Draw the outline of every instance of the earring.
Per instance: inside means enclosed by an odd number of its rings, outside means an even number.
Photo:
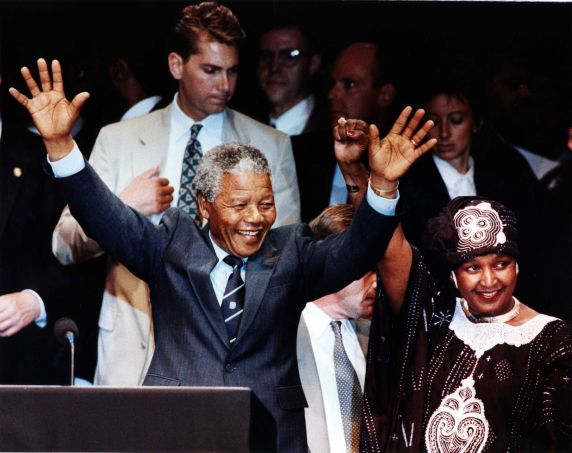
[[[516,273],[518,276],[519,270],[519,265],[517,261],[515,268]]]
[[[458,289],[458,285],[456,277],[454,271],[451,271],[450,277],[452,282],[453,282],[454,287]]]

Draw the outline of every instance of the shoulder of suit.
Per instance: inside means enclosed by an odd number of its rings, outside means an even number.
[[[251,135],[254,133],[259,134],[266,137],[266,139],[283,140],[288,140],[290,136],[257,120],[244,114],[232,109],[228,109],[228,113],[236,128],[247,135]]]
[[[156,124],[159,120],[161,122],[166,109],[167,108],[151,111],[150,113],[128,120],[112,123],[105,126],[101,129],[100,134],[105,133],[113,134],[122,133],[126,131],[146,130],[150,126]]]

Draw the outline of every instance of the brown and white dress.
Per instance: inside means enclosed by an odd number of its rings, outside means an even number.
[[[400,318],[388,323],[388,314],[378,311],[372,325],[362,427],[362,451],[371,452],[383,451],[476,452],[499,451],[572,451],[572,334],[570,326],[557,318],[540,314],[522,325],[473,323],[464,314],[459,301],[450,290],[439,288],[415,250],[406,303]]]

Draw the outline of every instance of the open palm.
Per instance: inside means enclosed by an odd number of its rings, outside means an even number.
[[[39,59],[37,63],[41,85],[41,90],[27,67],[22,68],[21,73],[33,98],[27,97],[14,88],[9,89],[10,94],[22,105],[28,110],[36,127],[45,141],[60,140],[69,136],[73,125],[79,115],[81,107],[90,95],[86,92],[79,93],[70,103],[65,96],[61,68],[57,60],[52,61],[53,84],[45,59]]]
[[[401,113],[389,132],[384,138],[380,140],[378,128],[374,125],[370,125],[369,134],[370,138],[369,147],[369,163],[372,173],[388,181],[397,181],[419,157],[433,147],[437,143],[436,139],[432,139],[421,145],[419,145],[433,126],[433,122],[429,120],[417,129],[425,113],[423,109],[418,109],[410,119],[409,118],[412,111],[411,107],[406,107]]]

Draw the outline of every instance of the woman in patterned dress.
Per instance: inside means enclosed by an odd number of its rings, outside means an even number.
[[[418,250],[410,246],[399,227],[396,232],[379,267],[384,293],[384,304],[395,316],[392,323],[388,321],[388,310],[378,310],[371,332],[362,429],[362,451],[481,452],[492,451],[571,451],[571,394],[572,336],[570,326],[559,319],[541,314],[523,304],[513,296],[519,271],[516,219],[513,213],[501,203],[479,197],[458,197],[449,202],[439,217],[430,220],[425,239],[426,246],[440,255],[450,265],[452,285],[440,285],[429,272]]]

